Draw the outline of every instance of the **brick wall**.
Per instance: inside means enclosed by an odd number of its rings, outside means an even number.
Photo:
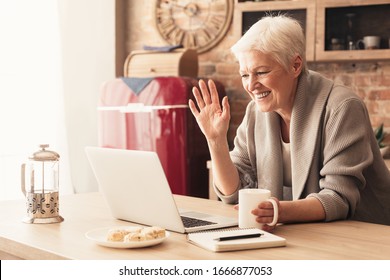
[[[390,61],[378,61],[380,62],[338,63],[310,63],[308,68],[315,70],[336,81],[351,87],[363,99],[367,106],[373,127],[378,126],[382,121],[385,125],[385,130],[390,132]],[[208,52],[199,55],[199,77],[210,78],[218,80],[224,85],[231,105],[231,124],[228,137],[230,144],[234,138],[236,129],[242,119],[249,98],[241,86],[241,82],[238,72],[238,66],[228,48],[237,40],[232,34],[232,29],[230,29],[225,37],[218,45]],[[127,23],[125,30],[125,52],[128,53],[134,50],[142,49],[143,45],[150,45],[159,46],[166,45],[156,29],[154,18],[154,1],[131,1],[126,5]],[[390,142],[389,136],[386,142]]]
[[[378,62],[354,63],[311,63],[310,68],[319,72],[336,81],[352,88],[364,101],[370,114],[371,122],[374,127],[378,126],[383,122],[387,131],[390,127],[390,61],[380,61]]]

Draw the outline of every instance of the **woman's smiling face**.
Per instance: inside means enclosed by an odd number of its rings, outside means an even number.
[[[256,103],[259,109],[263,112],[268,112],[275,111],[282,115],[287,114],[291,115],[292,108],[294,101],[297,83],[297,77],[296,73],[293,69],[293,65],[291,65],[291,71],[289,72],[285,70],[282,66],[269,55],[267,55],[259,51],[253,50],[252,51],[241,53],[238,57],[240,68],[240,74],[242,78],[242,83],[244,88]]]

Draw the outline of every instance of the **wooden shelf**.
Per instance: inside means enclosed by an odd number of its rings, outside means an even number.
[[[382,50],[351,50],[329,51],[317,50],[316,55],[316,61],[322,62],[331,61],[374,61],[390,59],[390,49],[384,49]]]

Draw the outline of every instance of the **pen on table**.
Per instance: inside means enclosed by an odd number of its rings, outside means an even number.
[[[220,241],[225,241],[238,239],[255,238],[260,237],[264,234],[260,233],[256,233],[254,234],[237,235],[235,236],[228,236],[216,238],[213,240]]]

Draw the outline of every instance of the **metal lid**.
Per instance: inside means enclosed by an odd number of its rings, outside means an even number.
[[[42,149],[36,152],[31,156],[30,157],[31,160],[40,161],[58,161],[60,157],[58,153],[54,152],[55,151],[45,150],[50,146],[47,144],[41,144],[39,147]]]

